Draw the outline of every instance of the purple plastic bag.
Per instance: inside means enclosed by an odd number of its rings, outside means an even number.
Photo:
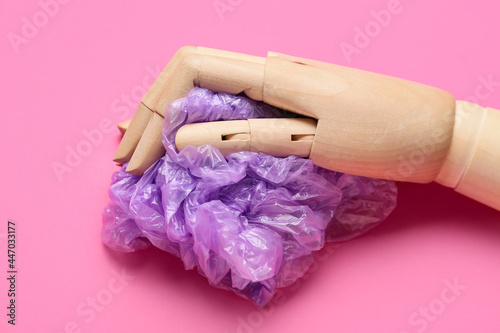
[[[110,202],[103,212],[102,240],[109,247],[117,251],[131,252],[153,245],[182,259],[186,269],[196,268],[214,286],[230,289],[262,306],[269,302],[277,288],[288,286],[304,275],[312,262],[312,254],[324,246],[324,241],[344,241],[361,234],[384,220],[396,206],[397,189],[394,182],[339,173],[314,166],[311,160],[295,157],[277,158],[260,153],[246,152],[235,153],[224,158],[218,150],[208,145],[197,148],[188,147],[179,153],[174,143],[176,131],[186,123],[269,117],[278,117],[283,113],[263,103],[254,101],[245,97],[213,92],[200,88],[194,88],[187,97],[173,102],[169,105],[163,128],[163,142],[167,153],[140,177],[125,173],[126,164],[114,174],[109,192]]]

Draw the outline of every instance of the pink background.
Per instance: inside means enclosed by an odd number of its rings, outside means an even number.
[[[151,83],[151,71],[164,66],[177,49],[184,45],[199,45],[259,55],[271,50],[336,63],[410,79],[448,90],[459,99],[476,98],[482,105],[500,108],[500,85],[484,86],[485,78],[500,82],[499,1],[399,1],[336,1],[235,0],[110,2],[73,0],[56,6],[52,0],[2,1],[0,5],[2,108],[1,136],[0,265],[0,332],[303,332],[500,332],[500,213],[435,184],[400,184],[399,206],[389,219],[364,237],[322,251],[310,274],[293,287],[286,289],[264,313],[247,300],[211,287],[196,271],[185,271],[179,259],[153,249],[131,254],[114,253],[100,243],[101,211],[108,201],[107,190],[115,165],[111,160],[120,138],[117,130],[106,128],[132,116],[143,89]],[[17,326],[7,325],[6,234],[8,218],[17,221]],[[54,172],[54,164],[66,164],[67,152],[78,148],[86,155],[72,161],[63,174]],[[374,13],[389,8],[393,10],[390,18],[382,15],[383,25],[376,23]],[[369,29],[369,40],[355,39],[357,29]],[[350,43],[358,52],[347,56],[340,49]],[[94,133],[91,146],[85,134]],[[89,304],[97,298],[96,310]],[[44,6],[51,16],[41,13]]]

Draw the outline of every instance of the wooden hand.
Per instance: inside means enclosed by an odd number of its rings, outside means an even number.
[[[435,181],[500,210],[500,134],[496,128],[500,127],[500,111],[486,109],[470,103],[456,102],[452,95],[439,89],[401,79],[322,62],[269,52],[267,58],[199,47],[187,46],[178,51],[144,97],[113,159],[119,163],[129,162],[127,169],[129,173],[140,175],[164,154],[161,138],[162,122],[169,103],[186,95],[196,85],[213,91],[237,94],[243,92],[252,99],[263,101],[271,105],[316,119],[312,141],[310,130],[305,137],[300,137],[300,156],[309,157],[315,164],[325,168],[363,176],[423,183]],[[276,137],[293,139],[294,132],[282,132],[283,126],[271,126],[270,122],[281,122],[275,119],[262,121],[258,126],[276,133]],[[261,142],[258,150],[280,155],[287,154],[286,145],[276,145],[272,142]],[[203,143],[204,139],[188,129],[183,131],[183,144]],[[213,127],[210,131],[220,136],[213,124],[204,124]],[[233,123],[232,127],[253,126]],[[259,138],[254,135],[252,143]]]

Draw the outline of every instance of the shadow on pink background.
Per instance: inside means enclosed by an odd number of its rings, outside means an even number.
[[[455,1],[387,0],[349,2],[234,0],[118,2],[36,0],[0,3],[1,41],[1,95],[3,120],[0,124],[2,166],[0,247],[2,274],[0,285],[0,332],[304,332],[499,332],[500,290],[500,213],[435,184],[400,184],[399,206],[389,219],[363,237],[321,251],[310,273],[294,286],[283,290],[269,307],[263,310],[229,292],[212,288],[196,271],[185,271],[179,259],[154,249],[128,254],[112,252],[100,243],[101,211],[107,203],[107,190],[112,172],[118,169],[111,160],[120,138],[115,124],[130,117],[156,71],[164,67],[177,49],[184,45],[199,45],[264,56],[270,50],[360,68],[421,82],[448,90],[459,99],[468,99],[500,109],[500,66],[498,1],[460,3]],[[15,220],[17,229],[16,266],[16,326],[7,325],[7,220]]]

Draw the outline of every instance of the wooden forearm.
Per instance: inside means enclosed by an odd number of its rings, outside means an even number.
[[[450,148],[436,181],[441,184],[454,189],[458,192],[494,208],[500,211],[500,110],[485,108],[469,102],[457,101],[455,126]]]

